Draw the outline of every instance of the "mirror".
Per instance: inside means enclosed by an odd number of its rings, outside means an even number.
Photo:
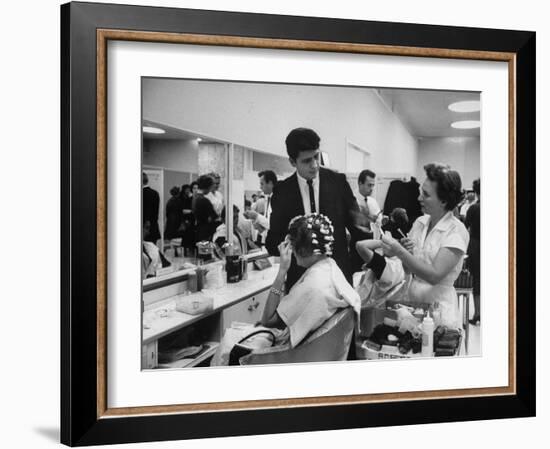
[[[144,279],[167,274],[185,268],[191,268],[199,262],[204,263],[214,260],[215,256],[212,246],[203,242],[211,242],[216,230],[223,222],[221,215],[224,205],[225,187],[222,181],[226,172],[226,144],[211,140],[186,131],[148,121],[143,124],[143,145],[142,174],[143,192],[142,198],[143,224],[142,273]]]

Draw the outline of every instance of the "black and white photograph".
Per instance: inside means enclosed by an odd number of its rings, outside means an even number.
[[[140,174],[142,183],[141,258],[142,299],[141,370],[156,370],[301,363],[349,362],[368,363],[440,358],[481,356],[483,330],[480,269],[481,207],[480,139],[482,98],[479,91],[396,88],[389,86],[354,86],[143,77],[141,83],[142,146]]]

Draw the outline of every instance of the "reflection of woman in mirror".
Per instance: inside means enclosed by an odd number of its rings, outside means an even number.
[[[182,224],[180,228],[182,240],[181,246],[192,251],[194,250],[194,235],[195,231],[194,229],[195,221],[192,209],[193,199],[193,191],[198,191],[198,184],[194,181],[191,185],[187,184],[183,185],[181,189],[180,196],[183,215]]]
[[[213,185],[209,192],[205,194],[206,196],[211,202],[218,216],[221,216],[222,212],[222,208],[224,207],[224,203],[223,196],[219,189],[221,179],[220,174],[213,172],[207,174],[212,177],[214,181]]]
[[[180,227],[183,221],[183,206],[180,195],[180,189],[175,186],[170,189],[171,196],[166,205],[166,221],[164,237],[166,239],[172,239],[180,237]]]
[[[248,247],[247,238],[243,234],[239,226],[239,217],[240,209],[235,205],[233,205],[233,238],[231,242],[234,248],[238,248],[241,254],[247,254]],[[212,239],[219,249],[223,249],[223,246],[228,242],[227,237],[227,230],[225,222],[226,211],[224,206],[221,212],[222,222],[217,228]]]
[[[218,216],[210,200],[205,196],[210,192],[214,185],[214,178],[210,175],[202,175],[197,179],[198,191],[193,199],[192,208],[193,214],[195,218],[195,228],[196,226],[195,239],[196,242],[206,240],[211,241],[213,235],[218,224]]]
[[[149,220],[143,220],[143,227],[142,260],[142,278],[154,277],[156,274],[156,270],[162,268],[167,267],[171,265],[169,261],[164,256],[156,245],[146,239],[150,234],[150,228],[151,228]]]

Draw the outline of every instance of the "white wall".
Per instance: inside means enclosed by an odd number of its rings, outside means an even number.
[[[286,157],[284,141],[290,129],[303,126],[315,129],[321,137],[321,149],[329,153],[332,167],[345,172],[345,148],[347,139],[370,152],[374,171],[388,172],[414,172],[417,162],[417,142],[407,131],[396,116],[387,109],[372,89],[317,86],[297,86],[272,84],[236,83],[177,80],[145,79],[143,85],[143,101],[144,119],[186,130]]]
[[[458,138],[451,137],[447,138],[423,138],[419,140],[418,157],[418,164],[416,170],[416,176],[418,180],[422,181],[425,177],[424,165],[433,162],[440,162],[450,165],[452,169],[457,170],[461,176],[462,182],[464,188],[471,188],[473,180],[480,177],[480,140],[476,137],[466,137]]]

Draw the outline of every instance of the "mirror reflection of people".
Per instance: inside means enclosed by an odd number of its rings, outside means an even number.
[[[469,235],[463,223],[453,215],[453,211],[462,198],[462,185],[460,175],[448,166],[436,163],[424,165],[426,179],[421,187],[419,199],[424,214],[415,221],[408,236],[400,241],[386,235],[382,239],[384,253],[390,257],[394,255],[402,261],[405,270],[413,274],[413,278],[409,287],[408,295],[410,302],[430,303],[439,302],[442,324],[455,327],[460,326],[457,296],[453,285],[462,270],[463,261],[469,242]]]
[[[155,244],[147,240],[151,231],[150,221],[144,219],[142,231],[143,232],[142,255],[142,277],[143,279],[155,276],[158,269],[167,267],[171,265],[170,263]]]
[[[164,237],[166,239],[172,239],[181,237],[181,233],[180,228],[183,222],[183,206],[180,195],[180,189],[175,186],[170,189],[171,198],[168,201],[165,209],[166,217],[166,221]]]
[[[247,254],[248,248],[247,240],[239,228],[239,217],[240,209],[235,205],[233,205],[233,237],[230,242],[233,246],[234,249],[238,249],[239,254]],[[216,229],[214,234],[211,240],[222,250],[224,246],[228,242],[227,235],[227,228],[225,221],[226,212],[224,207],[221,212],[222,222]]]
[[[271,207],[271,200],[274,188],[277,183],[277,176],[273,170],[266,170],[259,173],[260,188],[265,196],[263,199],[255,202],[251,210],[245,211],[244,215],[247,219],[251,220],[254,227],[260,234],[260,241],[257,243],[264,244],[269,228],[269,222],[272,208]],[[260,202],[261,200],[261,206],[259,206]]]
[[[160,239],[160,232],[158,224],[160,198],[157,191],[148,186],[149,180],[147,175],[144,171],[142,174],[142,210],[143,220],[149,222],[150,226],[150,230],[146,240],[155,243]]]
[[[297,170],[294,174],[284,180],[278,182],[274,189],[271,202],[270,226],[266,241],[266,247],[271,255],[279,255],[278,246],[285,238],[290,220],[295,216],[316,212],[326,215],[331,221],[334,227],[334,259],[350,283],[352,282],[352,269],[348,249],[346,229],[355,234],[355,216],[358,211],[358,205],[344,174],[340,174],[320,166],[320,139],[316,132],[307,128],[297,128],[290,132],[285,141],[290,163]],[[305,271],[294,262],[288,272],[286,288],[290,288]]]
[[[205,197],[210,192],[214,185],[214,179],[209,174],[199,176],[197,183],[198,189],[193,200],[193,214],[195,218],[195,241],[197,242],[206,240],[211,241],[216,228],[219,223],[217,214],[210,200]]]
[[[219,190],[220,185],[221,181],[221,178],[219,174],[215,172],[212,172],[207,175],[211,176],[214,182],[212,187],[209,192],[205,195],[211,202],[213,206],[215,211],[220,218],[224,205],[223,194]]]
[[[212,365],[227,365],[229,353],[233,345],[243,337],[259,329],[269,329],[276,335],[276,345],[289,344],[291,348],[299,345],[308,334],[316,329],[341,308],[352,307],[357,315],[361,307],[359,296],[345,278],[342,272],[332,257],[334,241],[333,225],[326,216],[315,213],[296,217],[289,224],[287,237],[279,245],[280,262],[278,273],[273,283],[263,312],[261,321],[258,326],[241,329],[231,329],[227,331],[212,361]],[[284,286],[293,256],[305,271],[286,295]]]

